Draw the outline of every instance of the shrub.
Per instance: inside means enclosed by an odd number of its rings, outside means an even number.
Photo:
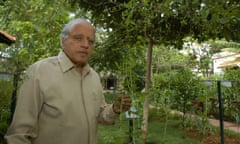
[[[0,144],[5,144],[4,139],[5,138],[3,138],[7,129],[9,122],[10,111],[11,95],[13,88],[12,83],[9,81],[4,80],[0,80]]]

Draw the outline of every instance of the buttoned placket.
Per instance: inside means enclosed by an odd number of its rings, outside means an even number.
[[[85,76],[84,74],[80,74],[79,72],[80,80],[80,86],[81,96],[83,104],[84,110],[87,120],[88,134],[88,144],[90,144],[90,132],[91,134],[90,130],[91,132],[90,126],[89,119],[90,121],[89,116],[87,110],[86,104],[86,100],[84,96],[83,81],[83,80]]]

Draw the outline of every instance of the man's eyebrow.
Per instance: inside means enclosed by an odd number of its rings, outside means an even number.
[[[72,34],[72,36],[83,36],[83,34]]]

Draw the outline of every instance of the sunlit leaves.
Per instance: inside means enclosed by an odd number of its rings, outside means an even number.
[[[19,69],[23,69],[30,64],[42,58],[55,55],[59,52],[60,48],[59,39],[60,32],[65,23],[69,20],[69,7],[67,3],[63,0],[55,0],[50,2],[41,0],[35,0],[21,1],[20,3],[16,0],[2,2],[4,3],[0,6],[4,9],[0,9],[0,14],[2,15],[0,23],[2,29],[10,33],[17,38],[16,43],[10,47],[7,51],[10,57],[9,62],[13,66],[18,65],[23,67]],[[2,47],[0,51],[5,51]]]

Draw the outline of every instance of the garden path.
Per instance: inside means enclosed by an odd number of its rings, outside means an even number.
[[[223,126],[224,126],[224,130],[225,129],[231,130],[236,132],[240,132],[240,124],[229,122],[224,121]],[[220,126],[220,121],[216,119],[209,118],[209,121],[212,125],[216,126]]]
[[[226,129],[236,132],[239,132],[240,134],[240,124],[235,123],[231,122],[228,122],[224,121],[223,125],[225,130]],[[220,127],[220,121],[218,119],[208,118],[210,124],[214,125],[212,126]],[[170,113],[176,113],[182,115],[183,115],[183,113],[178,111],[173,111]],[[197,115],[191,115],[194,117]]]
[[[228,122],[224,121],[223,125],[225,130],[226,129],[236,132],[239,132],[240,134],[240,124],[235,123],[231,122]],[[209,118],[208,121],[209,119],[209,123],[213,125],[213,126],[220,127],[220,121],[217,119]],[[173,113],[183,115],[183,113],[178,111],[172,110],[171,113]],[[150,105],[150,108],[155,108],[157,107]],[[159,108],[157,108],[157,109],[161,109]],[[194,115],[193,116],[194,118]]]

